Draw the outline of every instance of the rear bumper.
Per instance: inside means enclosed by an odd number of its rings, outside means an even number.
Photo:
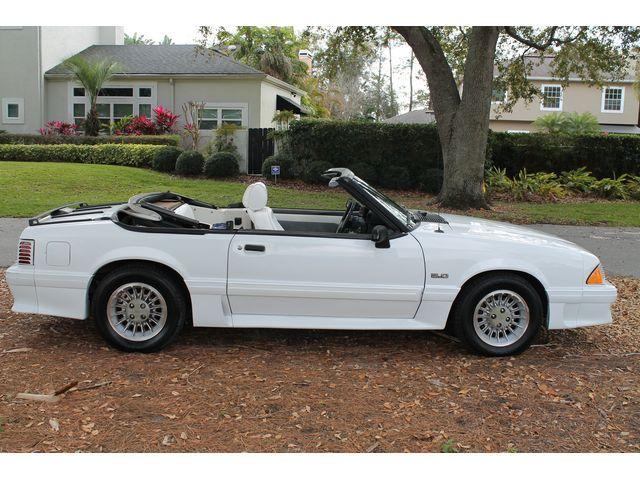
[[[12,311],[18,313],[38,313],[38,304],[36,292],[33,267],[20,265],[15,264],[7,269],[5,274],[7,283],[13,296],[14,302],[12,307]]]
[[[12,310],[17,313],[24,313],[50,315],[70,318],[83,319],[88,318],[87,288],[90,280],[90,276],[67,273],[58,273],[42,271],[37,271],[33,266],[15,264],[6,270],[6,279],[14,299]]]
[[[607,282],[601,285],[585,285],[581,290],[570,293],[566,292],[561,295],[550,295],[549,322],[548,329],[560,329],[585,327],[612,323],[611,306],[617,298],[617,289],[611,284]]]

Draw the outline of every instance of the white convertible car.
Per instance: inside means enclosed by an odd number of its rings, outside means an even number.
[[[331,187],[343,187],[351,197],[344,211],[267,208],[267,189],[263,183],[249,184],[241,203],[222,208],[170,192],[138,195],[121,204],[95,205],[76,204],[58,208],[31,219],[19,242],[17,262],[5,274],[14,297],[13,311],[82,319],[93,317],[107,342],[123,350],[149,352],[164,347],[176,338],[186,321],[200,327],[402,330],[448,330],[481,354],[510,355],[526,349],[542,326],[555,330],[611,323],[610,306],[616,298],[616,288],[606,281],[598,257],[565,240],[508,224],[454,215],[410,211],[380,193],[346,169],[335,168],[324,173]]]

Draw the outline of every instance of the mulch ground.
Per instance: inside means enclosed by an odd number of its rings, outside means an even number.
[[[508,452],[640,451],[640,279],[613,278],[621,296],[614,308],[614,325],[542,334],[534,347],[518,357],[497,359],[472,356],[458,343],[440,335],[426,332],[328,332],[316,331],[187,329],[178,342],[161,353],[146,355],[125,354],[106,346],[91,322],[10,313],[11,296],[0,271],[0,452],[150,452],[196,451],[201,452],[422,452],[439,451]],[[24,401],[14,397],[20,392],[49,393],[75,380],[79,385],[54,404]]]

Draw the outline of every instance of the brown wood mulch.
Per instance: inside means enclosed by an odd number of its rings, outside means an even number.
[[[155,355],[124,354],[105,345],[91,322],[10,313],[11,296],[0,271],[0,452],[182,452],[432,452],[447,448],[463,452],[508,452],[640,451],[640,279],[613,278],[621,296],[614,308],[614,325],[542,334],[530,350],[514,358],[493,359],[471,355],[458,343],[438,334],[425,332],[341,332],[274,330],[187,329],[177,343]],[[49,394],[77,383],[53,404],[16,399],[18,392]]]

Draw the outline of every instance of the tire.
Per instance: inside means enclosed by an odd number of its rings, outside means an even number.
[[[454,311],[453,326],[456,336],[477,353],[492,356],[505,356],[517,354],[525,350],[535,338],[543,322],[544,310],[540,296],[533,286],[525,279],[515,274],[502,273],[483,277],[465,287]]]
[[[175,340],[183,328],[187,314],[187,301],[183,292],[174,279],[158,267],[132,265],[119,268],[109,273],[100,281],[93,295],[92,311],[98,330],[109,344],[123,351],[148,353],[160,350]]]

